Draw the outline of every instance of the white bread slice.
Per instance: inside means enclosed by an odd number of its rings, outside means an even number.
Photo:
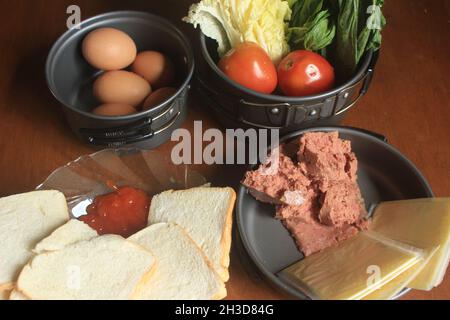
[[[8,283],[10,284],[5,284],[0,286],[0,301],[3,300],[8,300],[9,298],[9,296],[14,287],[14,284],[12,283]]]
[[[41,254],[36,256],[23,269],[18,279],[17,288],[26,296],[33,300],[123,300],[131,297],[137,285],[142,281],[146,282],[153,272],[155,265],[155,258],[150,252],[137,245],[118,236],[109,235],[95,238],[70,245],[61,250]]]
[[[138,244],[154,253],[158,261],[158,266],[153,277],[147,283],[143,283],[136,289],[136,293],[133,298],[139,300],[198,300],[223,299],[227,294],[225,286],[222,280],[212,267],[202,251],[181,227],[175,224],[160,223],[151,226],[130,237],[129,240]]]
[[[228,281],[229,277],[228,269],[230,260],[231,237],[232,227],[232,216],[236,195],[232,188],[196,188],[192,189],[179,191],[168,191],[156,196],[152,199],[149,217],[149,225],[164,222],[173,222],[179,225],[188,232],[190,236],[205,253],[214,268],[224,282]]]
[[[8,300],[11,292],[11,290],[4,289],[0,289],[0,301],[4,300]]]
[[[9,300],[31,300],[27,297],[22,293],[16,289],[13,289],[10,294],[9,296]]]
[[[15,284],[13,283],[8,283],[0,285],[0,290],[12,290],[15,286]]]
[[[16,195],[0,199],[0,285],[15,281],[19,272],[32,256],[32,250],[41,239],[47,236],[56,228],[60,226],[69,220],[69,215],[66,200],[63,194],[57,191],[37,191],[28,193]]]
[[[65,224],[59,228],[54,231],[50,236],[44,239],[38,243],[33,251],[38,254],[49,251],[55,251],[60,250],[69,245],[82,241],[87,241],[99,236],[98,233],[93,229],[89,226],[83,222],[76,219],[71,219]]]

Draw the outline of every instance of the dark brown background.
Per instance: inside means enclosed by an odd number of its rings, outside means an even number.
[[[174,0],[145,0],[141,1],[99,0],[69,1],[53,0],[0,0],[0,196],[29,191],[41,182],[55,169],[84,154],[89,154],[92,150],[82,144],[73,136],[65,122],[58,104],[47,90],[44,77],[45,58],[52,44],[66,29],[66,7],[74,3],[81,7],[83,19],[96,14],[119,9],[139,9],[162,15],[171,20],[192,36],[191,28],[179,21],[192,1]],[[450,196],[450,97],[448,76],[450,72],[450,0],[391,0],[386,3],[385,13],[389,22],[384,34],[383,49],[373,84],[368,94],[356,108],[350,112],[345,124],[364,128],[384,134],[394,146],[399,149],[414,162],[427,178],[437,196]],[[237,257],[233,253],[230,282],[228,286],[230,299],[275,299],[284,297],[263,283],[251,279]],[[448,274],[443,284],[430,292],[412,291],[404,299],[450,299],[450,278]],[[209,126],[217,126],[216,122],[208,116],[205,107],[194,97],[191,102],[190,116],[184,127],[191,128],[193,120],[201,119]],[[220,178],[223,168],[203,166],[202,171],[210,180]],[[166,145],[160,149],[169,151],[170,145]]]

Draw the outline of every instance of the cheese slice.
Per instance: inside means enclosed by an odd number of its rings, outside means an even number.
[[[372,226],[373,231],[386,237],[408,244],[412,246],[421,248],[430,253],[436,248],[439,248],[416,278],[410,282],[409,287],[420,290],[430,290],[441,283],[444,277],[449,262],[450,250],[450,198],[434,198],[432,199],[422,199],[403,201],[385,202],[378,206],[375,211]]]
[[[421,261],[423,254],[421,250],[376,237],[364,232],[349,240],[343,242],[337,247],[327,249],[319,253],[312,255],[282,271],[278,276],[289,281],[313,299],[340,300],[358,300],[363,298],[391,281],[401,274]]]
[[[404,290],[408,287],[408,286],[427,265],[430,261],[439,248],[435,248],[431,253],[428,253],[424,260],[407,270],[391,281],[379,289],[364,297],[363,300],[390,300],[394,299]]]

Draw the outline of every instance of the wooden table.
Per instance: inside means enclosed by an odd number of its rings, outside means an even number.
[[[89,154],[92,150],[78,141],[70,131],[62,116],[61,108],[47,89],[44,76],[45,58],[52,44],[66,29],[66,8],[73,3],[81,7],[83,19],[107,11],[123,9],[135,9],[149,11],[167,17],[192,36],[192,29],[180,21],[192,1],[170,0],[159,1],[77,0],[18,0],[14,1],[0,0],[0,7],[0,71],[0,196],[29,191],[45,179],[53,170],[83,154]],[[350,112],[345,124],[364,128],[384,134],[390,142],[414,162],[427,178],[437,196],[450,196],[450,97],[448,76],[450,72],[450,2],[445,0],[396,0],[387,2],[385,12],[389,23],[384,33],[383,49],[373,84],[368,94],[356,108]],[[234,252],[232,258],[231,279],[228,285],[230,299],[273,299],[286,298],[261,281],[253,280]],[[412,291],[404,299],[450,299],[450,277],[448,273],[444,283],[430,292]],[[203,120],[208,127],[218,127],[203,104],[193,96],[189,118],[184,127],[191,128],[194,120]],[[212,181],[222,176],[223,167],[201,167],[200,169]],[[160,148],[169,152],[169,144]]]

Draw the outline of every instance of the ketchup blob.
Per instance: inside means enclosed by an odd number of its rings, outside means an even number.
[[[80,217],[79,219],[97,231],[99,235],[110,234],[120,235],[126,238],[147,227],[149,210],[151,199],[144,191],[129,187],[118,188],[114,193],[112,193],[96,197],[93,203],[87,209],[87,215]]]

